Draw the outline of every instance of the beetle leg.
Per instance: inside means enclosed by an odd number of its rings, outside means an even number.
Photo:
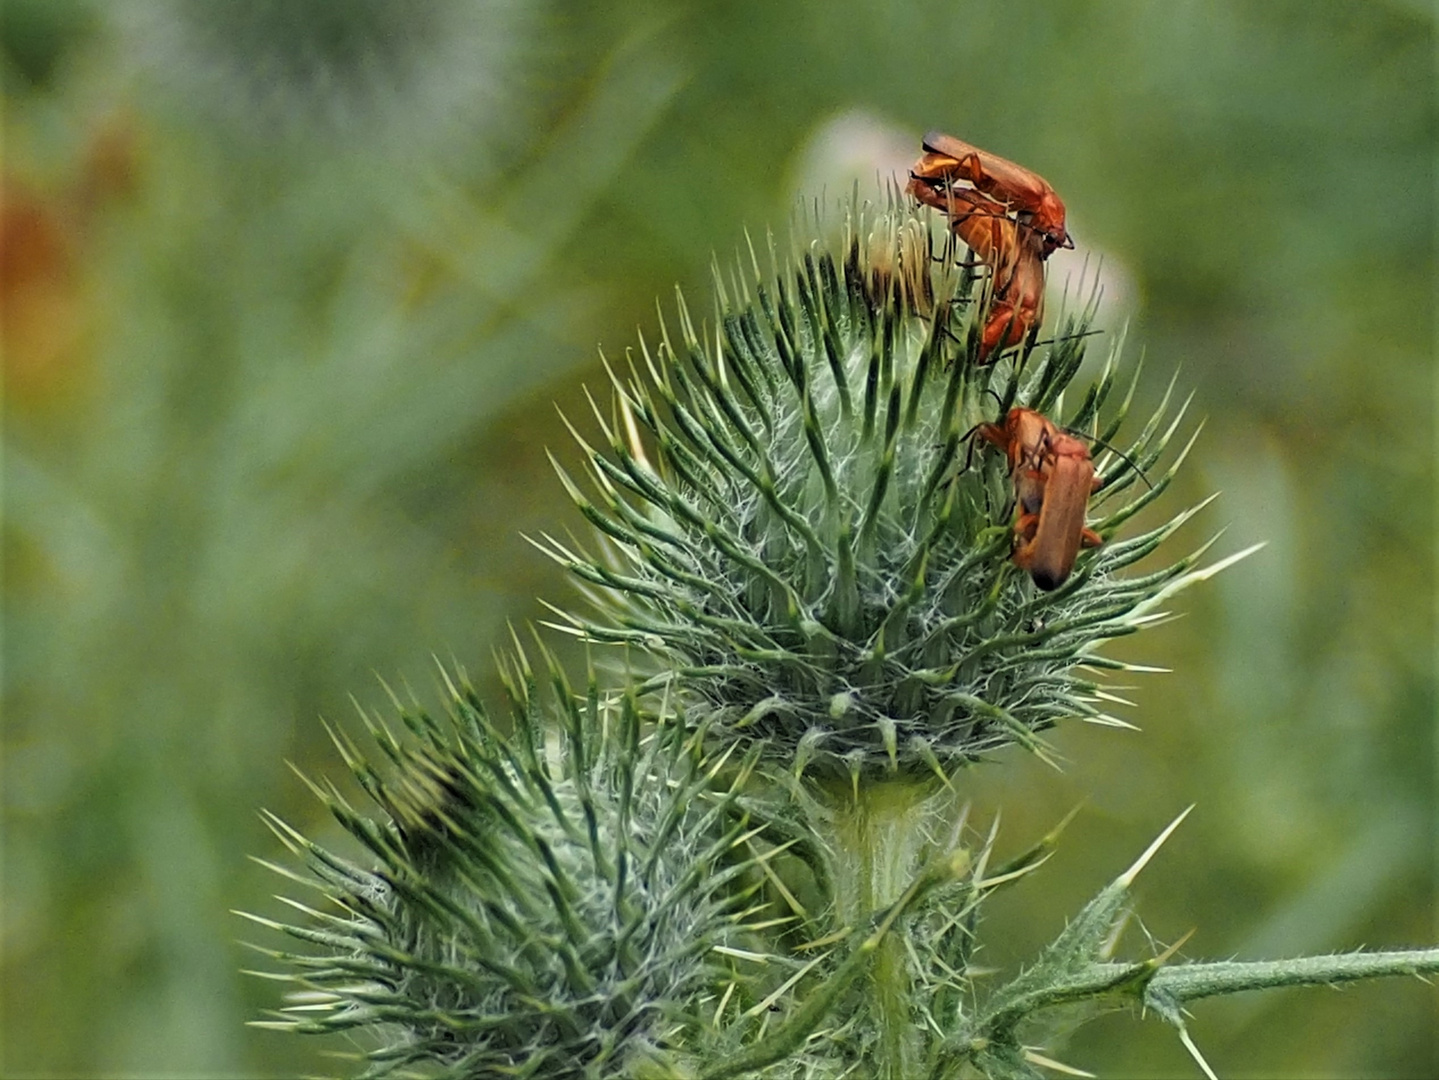
[[[978,363],[984,364],[996,348],[1007,348],[1022,342],[1029,328],[1022,314],[1011,303],[1001,300],[992,305],[990,315],[984,328],[977,359]]]

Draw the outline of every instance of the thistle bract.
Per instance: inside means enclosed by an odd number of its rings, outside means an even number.
[[[605,539],[595,553],[547,537],[547,550],[589,585],[599,614],[564,623],[591,641],[628,643],[657,657],[662,681],[683,685],[689,714],[723,740],[763,744],[767,758],[793,768],[854,775],[951,769],[1010,742],[1041,748],[1037,735],[1065,716],[1118,723],[1100,709],[1102,691],[1078,666],[1121,666],[1095,656],[1097,643],[1140,627],[1158,595],[1182,585],[1193,557],[1139,577],[1116,574],[1150,552],[1189,515],[1129,539],[1116,539],[1117,527],[1167,487],[1179,460],[1147,489],[1133,486],[1159,460],[1179,420],[1164,421],[1169,398],[1120,452],[1098,454],[1103,486],[1089,507],[1106,545],[1084,557],[1064,587],[1044,594],[1010,563],[1014,498],[1004,456],[976,445],[969,432],[1018,403],[1108,444],[1117,437],[1134,390],[1104,416],[1115,381],[1115,351],[1075,409],[1063,411],[1060,397],[1084,358],[1089,311],[1063,320],[1053,341],[1027,344],[985,368],[973,363],[984,288],[925,210],[852,208],[835,251],[818,241],[766,276],[754,256],[727,278],[716,271],[717,322],[699,328],[680,298],[676,328],[663,325],[656,346],[643,341],[624,373],[612,373],[616,406],[609,420],[596,408],[606,446],[586,449],[590,492],[563,477],[577,504]]]
[[[367,867],[340,858],[272,818],[278,836],[309,863],[310,877],[274,868],[320,890],[326,910],[300,907],[308,921],[295,927],[248,916],[315,946],[311,953],[265,952],[296,970],[282,977],[300,986],[291,1007],[264,1025],[314,1034],[360,1028],[380,1033],[366,1075],[384,1075],[423,1062],[429,1075],[460,1077],[630,1077],[647,1062],[663,1062],[667,1044],[692,1025],[691,1011],[716,974],[712,950],[737,930],[735,878],[754,868],[741,852],[752,835],[712,773],[721,765],[697,757],[697,740],[673,723],[644,736],[633,701],[575,697],[560,679],[559,708],[546,716],[528,689],[528,669],[522,659],[513,667],[511,732],[490,721],[471,690],[454,690],[447,724],[407,709],[408,738],[398,739],[377,721],[369,725],[390,767],[379,770],[343,735],[336,740],[359,782],[384,812],[378,822],[361,814],[332,786],[316,789],[346,830],[366,848]],[[730,767],[727,774],[742,785],[748,769]]]

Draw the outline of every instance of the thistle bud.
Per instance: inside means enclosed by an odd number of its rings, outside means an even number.
[[[590,482],[586,490],[561,471],[569,492],[603,538],[595,552],[547,539],[547,551],[583,581],[597,608],[592,616],[565,615],[565,626],[592,642],[623,643],[655,657],[655,684],[683,691],[687,714],[723,742],[762,746],[765,760],[791,769],[856,777],[901,773],[941,773],[1013,742],[1042,751],[1041,733],[1066,716],[1122,724],[1101,710],[1102,688],[1080,669],[1124,666],[1095,655],[1100,643],[1143,626],[1157,597],[1182,585],[1194,556],[1142,576],[1119,573],[1160,545],[1190,514],[1130,538],[1118,539],[1117,528],[1167,487],[1178,461],[1144,489],[1135,483],[1164,454],[1179,420],[1164,421],[1171,395],[1120,453],[1096,452],[1100,488],[1089,504],[1090,524],[1106,542],[1080,559],[1063,586],[1043,592],[1011,562],[1016,501],[1008,462],[972,437],[976,427],[1020,404],[1105,447],[1117,437],[1134,389],[1110,411],[1117,347],[1073,410],[1060,403],[1086,352],[1089,311],[1063,320],[1052,341],[1027,343],[983,367],[975,363],[984,292],[927,211],[896,205],[850,208],[838,243],[815,242],[766,274],[754,254],[730,275],[715,274],[715,324],[698,325],[680,297],[677,314],[612,373],[612,414],[594,409],[604,440],[596,448],[579,434]]]
[[[559,673],[555,708],[541,707],[523,656],[510,663],[510,723],[493,723],[470,688],[453,689],[446,722],[406,709],[404,739],[370,717],[382,767],[341,734],[335,738],[355,777],[382,812],[377,818],[360,813],[332,786],[314,788],[341,824],[366,849],[364,866],[329,852],[273,817],[270,823],[282,841],[309,864],[309,877],[275,868],[318,889],[325,902],[295,925],[247,916],[310,945],[306,952],[260,951],[293,969],[282,977],[296,985],[290,1006],[259,1026],[319,1034],[360,1029],[372,1040],[366,1075],[391,1074],[419,1064],[443,1076],[631,1077],[649,1068],[672,1076],[668,1046],[695,1024],[695,1004],[717,980],[716,947],[740,931],[735,878],[755,870],[748,841],[754,834],[683,727],[673,723],[644,735],[633,697],[572,694]],[[750,771],[742,764],[728,773],[741,786]]]

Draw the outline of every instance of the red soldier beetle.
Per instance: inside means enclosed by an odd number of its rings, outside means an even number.
[[[982,365],[994,351],[1020,344],[1042,317],[1045,281],[1043,242],[1037,232],[1010,219],[1003,205],[973,190],[936,187],[916,172],[911,179],[908,190],[920,201],[948,213],[952,231],[971,248],[977,258],[991,269],[991,301],[976,360]]]
[[[1065,227],[1066,207],[1045,179],[1027,168],[943,133],[932,131],[923,138],[922,145],[926,152],[915,172],[928,178],[960,179],[972,184],[974,188],[1018,213],[1020,224],[1030,227],[1043,236],[1044,257],[1059,248],[1072,248],[1074,244]]]
[[[1006,451],[1016,495],[1015,545],[1012,557],[1015,564],[1029,573],[1036,586],[1048,592],[1061,586],[1068,578],[1081,547],[1097,547],[1104,541],[1084,524],[1089,496],[1103,483],[1095,474],[1089,450],[1083,439],[1064,431],[1037,411],[1016,407],[1009,409],[1002,424],[980,424],[975,430],[978,436]]]

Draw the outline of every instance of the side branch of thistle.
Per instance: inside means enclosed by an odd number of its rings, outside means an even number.
[[[1075,1024],[1104,1010],[1138,1005],[1174,1026],[1203,1069],[1208,1070],[1186,1030],[1184,1005],[1191,1001],[1237,992],[1303,985],[1328,985],[1383,976],[1422,976],[1439,973],[1439,948],[1305,957],[1274,961],[1171,962],[1189,936],[1147,959],[1118,963],[1112,957],[1129,916],[1134,880],[1186,816],[1187,810],[1158,837],[1136,863],[1093,898],[1026,970],[994,990],[970,1016],[962,1020],[931,1060],[933,1078],[959,1075],[958,1064],[967,1060],[988,1077],[1040,1077],[1022,1035],[1053,1011],[1065,1010]]]
[[[1439,948],[1370,952],[1366,951],[1268,961],[1193,962],[1165,967],[1155,973],[1144,990],[1143,1004],[1166,1019],[1176,1022],[1185,1003],[1223,994],[1291,986],[1328,985],[1379,977],[1439,975]]]
[[[1374,978],[1407,976],[1422,977],[1439,973],[1439,948],[1302,956],[1274,961],[1165,962],[1155,959],[1133,963],[1094,961],[1077,965],[1063,978],[1044,970],[1045,978],[1035,980],[1039,989],[1023,1002],[1010,1001],[1004,1010],[986,1015],[975,1028],[991,1041],[1007,1040],[1016,1027],[1050,1009],[1099,999],[1130,1000],[1181,1027],[1185,1003],[1226,994],[1286,987],[1332,985]]]

